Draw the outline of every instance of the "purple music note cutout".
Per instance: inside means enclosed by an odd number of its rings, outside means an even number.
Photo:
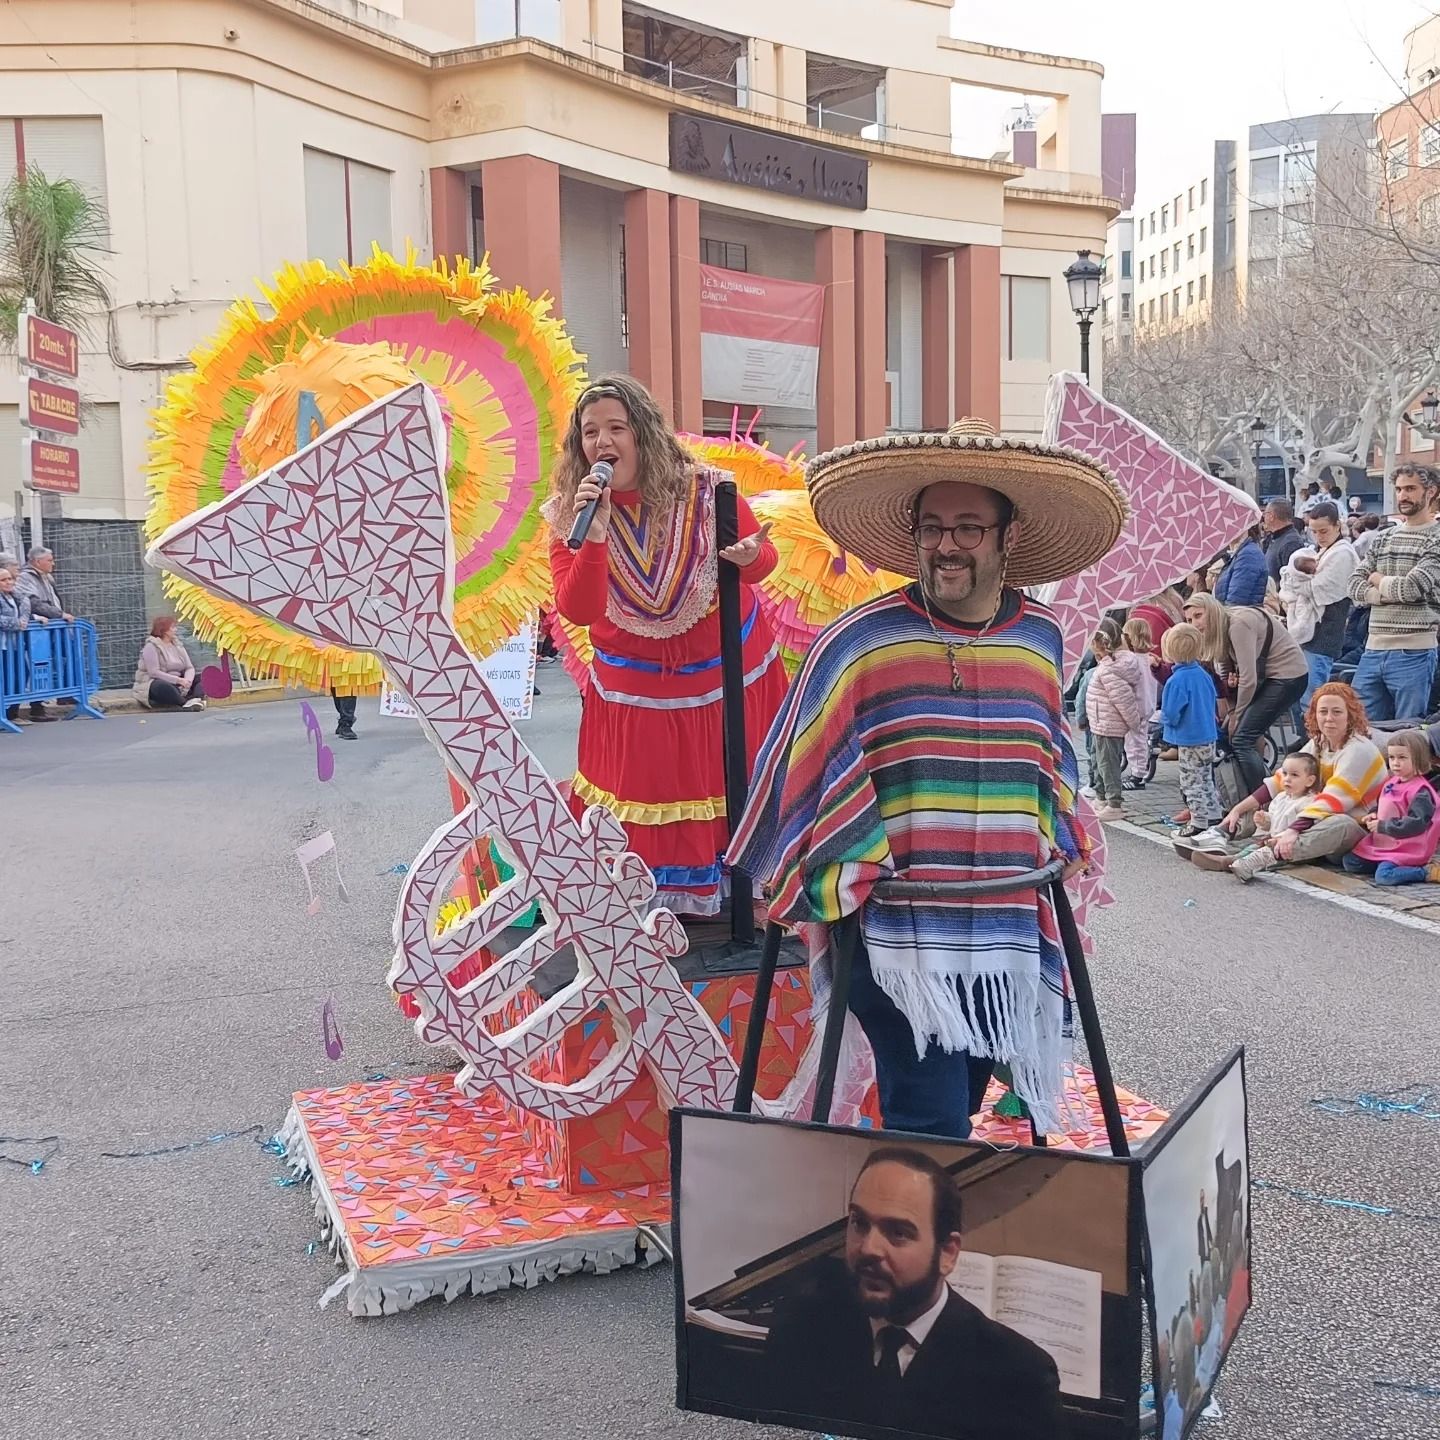
[[[217,665],[207,667],[200,673],[205,697],[218,700],[228,698],[233,691],[233,680],[230,672],[228,652],[221,651]]]
[[[322,1032],[324,1048],[328,1058],[333,1061],[341,1058],[344,1046],[343,1038],[336,1019],[333,999],[327,999],[322,1006]]]
[[[332,779],[334,772],[334,754],[332,748],[323,742],[321,725],[309,701],[303,701],[300,706],[302,717],[308,734],[314,737],[316,748],[316,770],[318,779],[323,783]]]

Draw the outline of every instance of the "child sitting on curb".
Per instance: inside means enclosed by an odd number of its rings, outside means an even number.
[[[1285,758],[1280,768],[1281,789],[1270,799],[1267,807],[1256,812],[1254,818],[1256,833],[1267,838],[1282,835],[1304,811],[1320,789],[1320,764],[1313,754],[1298,752]],[[1231,873],[1244,882],[1250,881],[1257,874],[1275,867],[1278,862],[1273,850],[1262,840],[1241,853],[1230,865]]]
[[[1426,776],[1435,761],[1426,734],[1414,729],[1396,733],[1388,739],[1387,756],[1390,776],[1381,789],[1376,808],[1361,821],[1368,833],[1342,861],[1346,872],[1373,875],[1376,885],[1389,886],[1425,882],[1440,883],[1440,865],[1433,862],[1440,839],[1440,797]]]
[[[1178,750],[1181,791],[1191,818],[1178,834],[1190,838],[1218,824],[1224,813],[1214,779],[1215,748],[1218,737],[1215,684],[1200,662],[1205,642],[1195,626],[1183,623],[1171,627],[1162,638],[1162,654],[1173,669],[1160,698],[1164,743]]]
[[[1121,775],[1127,733],[1148,718],[1142,708],[1142,661],[1135,653],[1118,648],[1111,632],[1101,628],[1092,638],[1091,647],[1097,662],[1086,693],[1086,714],[1095,747],[1091,786],[1102,807],[1096,811],[1101,822],[1125,819]]]

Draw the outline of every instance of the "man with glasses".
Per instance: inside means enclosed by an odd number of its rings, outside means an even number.
[[[1437,665],[1437,626],[1440,622],[1440,526],[1434,513],[1440,496],[1440,479],[1429,467],[1406,463],[1397,468],[1393,478],[1395,498],[1403,522],[1379,534],[1350,581],[1349,596],[1356,606],[1370,608],[1369,635],[1353,683],[1371,722],[1422,718],[1428,714]]]
[[[1083,869],[1090,846],[1075,813],[1078,771],[1062,712],[1062,637],[1055,616],[1021,591],[1085,570],[1114,545],[1126,516],[1126,504],[1106,471],[1075,453],[998,435],[973,419],[942,435],[890,436],[843,447],[813,460],[806,475],[816,519],[846,553],[917,581],[849,612],[818,637],[766,740],[728,858],[768,887],[770,916],[783,923],[816,922],[858,930],[849,1002],[874,1052],[882,1118],[887,1129],[967,1137],[995,1063],[1009,1064],[1016,1089],[1042,1130],[1056,1128],[1065,1051],[1061,951],[1048,896],[1026,887],[969,901],[871,898],[875,884],[890,877],[947,884],[1026,874],[1061,856],[1069,874]]]

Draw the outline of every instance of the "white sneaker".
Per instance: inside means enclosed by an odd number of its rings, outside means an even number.
[[[1096,818],[1102,822],[1113,822],[1127,819],[1125,810],[1120,807],[1106,805],[1096,812]]]
[[[1093,801],[1098,798],[1096,790],[1091,785],[1086,785],[1081,788],[1080,794],[1085,798]]]
[[[195,697],[184,702],[181,708],[187,711],[203,711],[206,707],[206,699],[199,697]]]

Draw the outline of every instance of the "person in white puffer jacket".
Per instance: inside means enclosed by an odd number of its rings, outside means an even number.
[[[1281,572],[1280,597],[1285,607],[1287,630],[1305,654],[1309,677],[1307,689],[1297,705],[1302,714],[1315,690],[1328,679],[1342,651],[1351,602],[1348,590],[1359,561],[1351,542],[1345,537],[1337,507],[1327,501],[1313,508],[1307,520],[1312,546],[1294,553]]]

